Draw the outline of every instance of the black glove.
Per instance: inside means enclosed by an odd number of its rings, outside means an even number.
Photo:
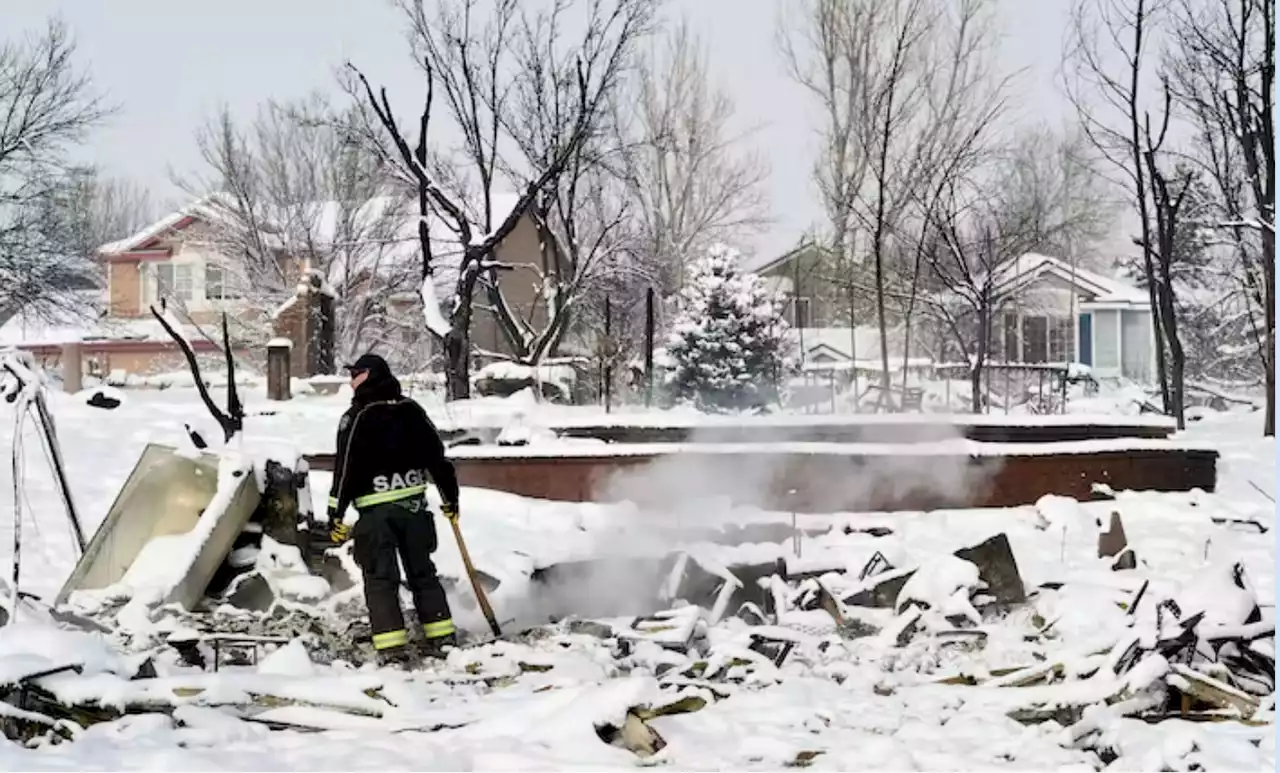
[[[459,516],[458,506],[455,504],[443,503],[441,507],[441,511],[444,516],[452,522],[456,522],[458,520]]]

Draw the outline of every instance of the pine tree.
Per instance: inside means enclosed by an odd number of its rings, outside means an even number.
[[[719,243],[692,264],[667,348],[674,365],[671,383],[676,399],[692,401],[701,411],[761,410],[781,399],[781,385],[789,374],[790,356],[789,327],[774,296],[766,288],[764,280],[756,274],[739,272],[739,253]]]

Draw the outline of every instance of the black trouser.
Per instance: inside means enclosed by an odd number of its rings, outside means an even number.
[[[353,557],[362,569],[365,594],[375,649],[383,650],[406,645],[409,640],[399,599],[400,573],[396,555],[402,560],[418,617],[427,638],[441,638],[455,632],[444,590],[439,581],[430,555],[438,545],[433,516],[420,498],[408,501],[377,504],[361,510],[359,519],[353,530]]]

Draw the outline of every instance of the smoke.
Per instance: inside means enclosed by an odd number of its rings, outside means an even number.
[[[814,514],[970,506],[998,469],[999,459],[972,459],[962,428],[948,423],[918,422],[912,417],[865,417],[868,423],[810,422],[801,417],[786,417],[787,423],[768,424],[759,419],[741,418],[694,429],[683,443],[650,446],[663,453],[654,461],[628,464],[600,481],[593,496],[607,515],[592,527],[591,560],[558,564],[536,573],[527,612],[539,622],[569,614],[598,617],[644,614],[668,605],[659,595],[678,552],[708,541],[729,544],[758,539],[764,530],[777,542],[790,539],[789,513]],[[752,521],[769,521],[786,529],[729,529]],[[635,445],[618,451],[640,451]]]
[[[867,425],[800,422],[772,425],[711,426],[695,429],[677,450],[637,469],[623,470],[609,477],[596,491],[599,501],[630,501],[647,511],[676,516],[680,525],[688,514],[696,525],[703,517],[708,500],[726,499],[734,505],[780,512],[824,513],[967,507],[982,490],[996,470],[992,459],[971,459],[962,428],[948,423],[919,423],[899,416],[896,424],[880,420],[887,417],[869,417]],[[855,442],[830,442],[836,437]]]

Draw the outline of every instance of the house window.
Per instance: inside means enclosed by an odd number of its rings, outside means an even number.
[[[1016,363],[1021,361],[1020,346],[1020,338],[1018,330],[1019,316],[1014,313],[1004,313],[1003,319],[1004,363]]]
[[[1041,316],[1029,316],[1022,319],[1023,338],[1022,363],[1042,363],[1048,360],[1048,333],[1049,329],[1048,318]]]
[[[1050,317],[1048,321],[1049,327],[1048,360],[1054,363],[1060,363],[1072,361],[1074,357],[1072,344],[1074,335],[1072,319],[1063,317]]]
[[[193,290],[191,266],[183,264],[178,266],[171,263],[159,263],[155,265],[157,285],[157,296],[170,298],[182,301],[193,301]]]
[[[214,264],[205,264],[205,297],[209,300],[228,300],[242,297],[236,286],[234,275],[226,270],[223,266]]]
[[[793,305],[792,323],[793,327],[806,328],[811,327],[811,302],[809,298],[803,297],[798,297],[793,299],[792,305]]]

